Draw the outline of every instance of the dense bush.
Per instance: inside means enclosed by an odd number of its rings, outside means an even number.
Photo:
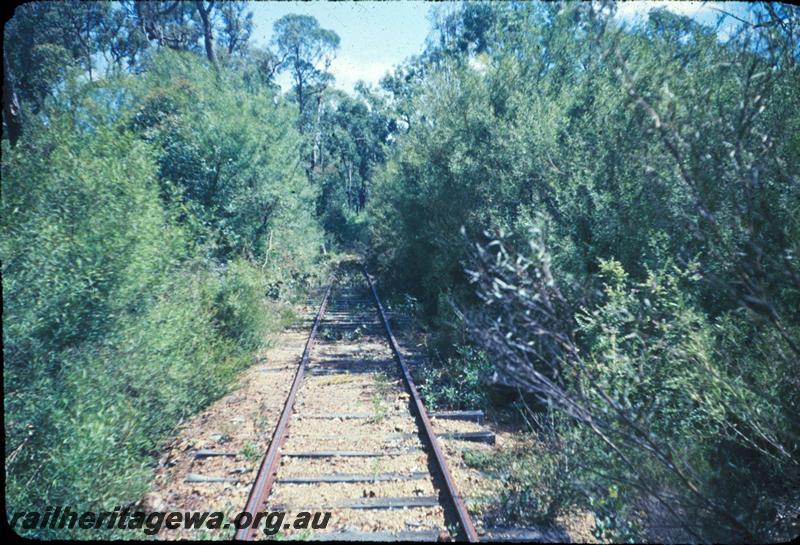
[[[270,95],[248,94],[240,90],[234,74],[212,72],[196,60],[172,54],[154,58],[152,72],[93,84],[68,83],[26,127],[25,136],[12,149],[3,141],[2,244],[4,311],[4,399],[6,434],[7,504],[10,511],[60,505],[103,510],[136,502],[147,488],[155,451],[176,424],[225,392],[264,341],[267,328],[286,320],[265,295],[285,300],[307,284],[312,263],[317,259],[322,232],[312,215],[313,193],[296,171],[297,139],[291,110]]]
[[[204,244],[209,255],[224,260],[238,254],[257,262],[280,262],[281,273],[298,274],[308,270],[319,249],[321,231],[313,220],[315,191],[303,174],[299,156],[300,136],[294,128],[295,113],[292,107],[270,87],[248,88],[237,73],[217,70],[190,54],[165,53],[156,57],[143,77],[134,79],[130,102],[129,125],[146,141],[153,144],[158,151],[159,172],[162,194],[168,202],[176,201],[186,209],[185,221],[197,244]]]
[[[486,350],[505,382],[523,387],[575,418],[583,435],[575,461],[594,476],[575,483],[598,514],[598,535],[627,538],[635,534],[635,506],[655,495],[693,538],[763,540],[781,534],[778,510],[796,500],[798,458],[800,309],[798,116],[797,9],[789,7],[753,6],[757,26],[743,25],[722,39],[717,31],[663,10],[653,11],[645,24],[626,30],[591,5],[514,4],[491,7],[472,5],[452,10],[439,24],[438,38],[405,72],[405,93],[396,92],[396,80],[386,81],[399,117],[408,124],[378,181],[370,211],[375,262],[395,284],[418,296],[430,321],[459,344],[465,341],[451,333],[465,330],[453,303],[467,315],[470,334]],[[442,377],[457,376],[460,360],[450,360],[456,367]],[[470,241],[479,241],[482,251],[470,252]],[[469,281],[477,282],[480,301]]]

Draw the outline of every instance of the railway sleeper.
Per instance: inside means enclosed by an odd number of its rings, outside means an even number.
[[[474,442],[491,444],[495,443],[496,438],[493,432],[485,431],[487,432],[448,432],[435,434],[438,438],[448,440],[457,440]],[[383,435],[382,440],[385,442],[390,442],[407,439],[418,438],[420,433],[395,433]],[[334,440],[342,437],[339,435],[314,435],[313,438],[320,440]],[[361,437],[367,438],[374,436],[371,434],[353,434],[349,436],[352,440]],[[310,437],[306,435],[289,433],[289,437]]]
[[[429,472],[396,472],[394,473],[370,474],[339,474],[316,476],[286,477],[277,479],[275,483],[288,484],[305,484],[328,483],[354,483],[369,482],[392,481],[402,481],[423,480],[430,477]]]
[[[434,529],[430,530],[387,532],[339,531],[333,532],[315,533],[307,538],[309,541],[354,542],[435,542],[439,540],[442,533],[441,530]]]
[[[199,474],[195,474],[189,473],[184,480],[185,483],[193,483],[198,484],[205,483],[209,484],[222,483],[238,483],[239,479],[236,477],[208,476]]]
[[[402,497],[393,497],[365,498],[354,500],[347,500],[330,504],[312,505],[305,505],[301,507],[296,507],[283,504],[275,504],[271,506],[271,510],[316,511],[328,509],[346,509],[361,510],[376,509],[380,510],[387,509],[401,509],[427,507],[438,507],[442,504],[437,496],[406,496]]]
[[[325,420],[332,419],[352,420],[367,419],[369,420],[378,418],[377,413],[334,413],[324,414],[316,413],[302,414],[302,413],[295,416],[299,419],[321,419]],[[403,418],[410,418],[409,412],[389,412],[380,416],[383,418],[390,418],[394,417]]]
[[[214,457],[234,457],[238,454],[234,452],[216,451],[208,449],[200,449],[194,452],[194,458],[198,459]]]
[[[425,451],[416,447],[408,447],[406,448],[385,450],[383,451],[345,451],[341,450],[298,452],[289,452],[283,453],[283,457],[308,458],[352,457],[384,457],[397,456],[415,453],[425,453]]]
[[[482,410],[465,410],[463,411],[434,411],[429,413],[429,416],[440,419],[461,420],[466,420],[470,421],[481,422],[485,416]]]

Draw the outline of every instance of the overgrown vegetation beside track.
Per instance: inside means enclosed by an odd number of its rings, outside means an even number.
[[[224,393],[266,340],[266,334],[290,321],[285,304],[315,279],[323,233],[313,214],[314,194],[297,164],[299,141],[292,108],[267,87],[245,88],[236,72],[214,69],[191,55],[165,52],[153,58],[141,76],[121,76],[93,84],[66,83],[66,88],[27,121],[22,139],[12,148],[3,142],[2,244],[7,505],[10,510],[44,509],[55,504],[102,511],[133,503],[146,491],[154,455],[164,437],[182,420]],[[67,531],[38,531],[34,535],[49,538]]]
[[[680,527],[685,539],[767,541],[798,531],[790,521],[800,510],[800,387],[800,282],[800,132],[799,12],[792,6],[765,4],[749,6],[750,24],[728,18],[717,30],[665,10],[654,10],[639,27],[621,30],[610,5],[516,3],[501,5],[474,3],[442,11],[428,49],[385,82],[404,129],[374,189],[370,212],[374,264],[398,289],[415,295],[434,335],[431,344],[443,364],[434,366],[434,382],[422,388],[436,404],[471,368],[462,345],[472,345],[468,353],[485,352],[503,382],[522,389],[535,411],[561,411],[572,418],[545,419],[531,428],[545,441],[571,447],[542,451],[543,466],[558,468],[556,480],[521,463],[506,478],[529,487],[510,509],[520,515],[555,514],[548,497],[595,511],[598,537],[615,540],[647,538],[647,523],[636,512],[649,511],[652,524]]]

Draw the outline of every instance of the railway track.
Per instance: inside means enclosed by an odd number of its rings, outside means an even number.
[[[372,280],[364,270],[352,263],[345,263],[324,292],[282,413],[258,472],[244,510],[250,512],[282,510],[290,516],[301,511],[332,512],[327,529],[310,537],[328,540],[430,541],[445,540],[478,541],[478,536],[434,434],[431,422],[414,384]],[[237,530],[235,540],[253,540],[264,536],[258,527]],[[287,537],[292,536],[292,528],[285,528]]]

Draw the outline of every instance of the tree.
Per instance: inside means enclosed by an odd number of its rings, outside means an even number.
[[[434,36],[439,41],[433,41],[431,49],[452,55],[477,54],[485,52],[490,46],[493,40],[491,35],[498,13],[488,2],[470,2],[461,6],[453,7],[445,5],[436,6],[433,15]]]
[[[248,3],[241,1],[226,1],[219,5],[218,8],[222,21],[222,28],[220,34],[220,42],[225,48],[229,55],[241,54],[245,52],[253,29],[253,16],[252,12],[248,11]]]
[[[107,15],[110,4],[99,2],[32,2],[17,7],[13,16],[7,24],[4,35],[4,57],[8,55],[8,67],[16,79],[16,90],[23,110],[35,114],[40,111],[46,98],[51,95],[69,71],[75,69],[84,71],[93,78],[94,56],[99,50],[98,30],[100,21]]]
[[[106,61],[108,73],[125,69],[134,70],[140,65],[142,55],[148,48],[149,44],[146,36],[139,25],[130,5],[121,2],[118,6],[113,4],[106,16],[100,19],[97,35],[100,52]]]
[[[138,24],[149,41],[154,42],[158,48],[165,47],[178,50],[186,50],[199,51],[199,42],[203,35],[203,31],[196,4],[179,0],[143,2],[128,0],[131,6],[131,10],[135,16]]]
[[[384,99],[360,81],[356,85],[356,98],[337,90],[325,92],[319,130],[321,136],[319,160],[312,174],[321,187],[316,209],[322,218],[327,231],[341,243],[366,242],[365,212],[374,177],[385,161],[393,126]]]
[[[273,43],[278,59],[279,72],[288,71],[293,78],[295,95],[299,110],[298,130],[305,135],[313,125],[310,109],[310,105],[315,98],[318,107],[321,102],[320,95],[333,79],[328,70],[341,40],[334,31],[321,28],[315,17],[302,15],[287,15],[280,18],[274,25]]]
[[[179,202],[191,213],[184,219],[191,228],[194,241],[208,250],[219,261],[228,261],[238,254],[262,260],[266,257],[269,235],[275,231],[278,215],[286,210],[296,210],[295,222],[304,221],[314,198],[301,188],[304,178],[296,167],[299,160],[300,138],[293,126],[294,118],[284,101],[278,108],[273,101],[275,90],[262,87],[246,88],[238,75],[222,68],[215,70],[199,62],[195,55],[163,53],[156,57],[137,89],[137,108],[130,121],[137,134],[163,151],[159,163],[164,199],[172,204]],[[297,236],[314,236],[313,230]]]

